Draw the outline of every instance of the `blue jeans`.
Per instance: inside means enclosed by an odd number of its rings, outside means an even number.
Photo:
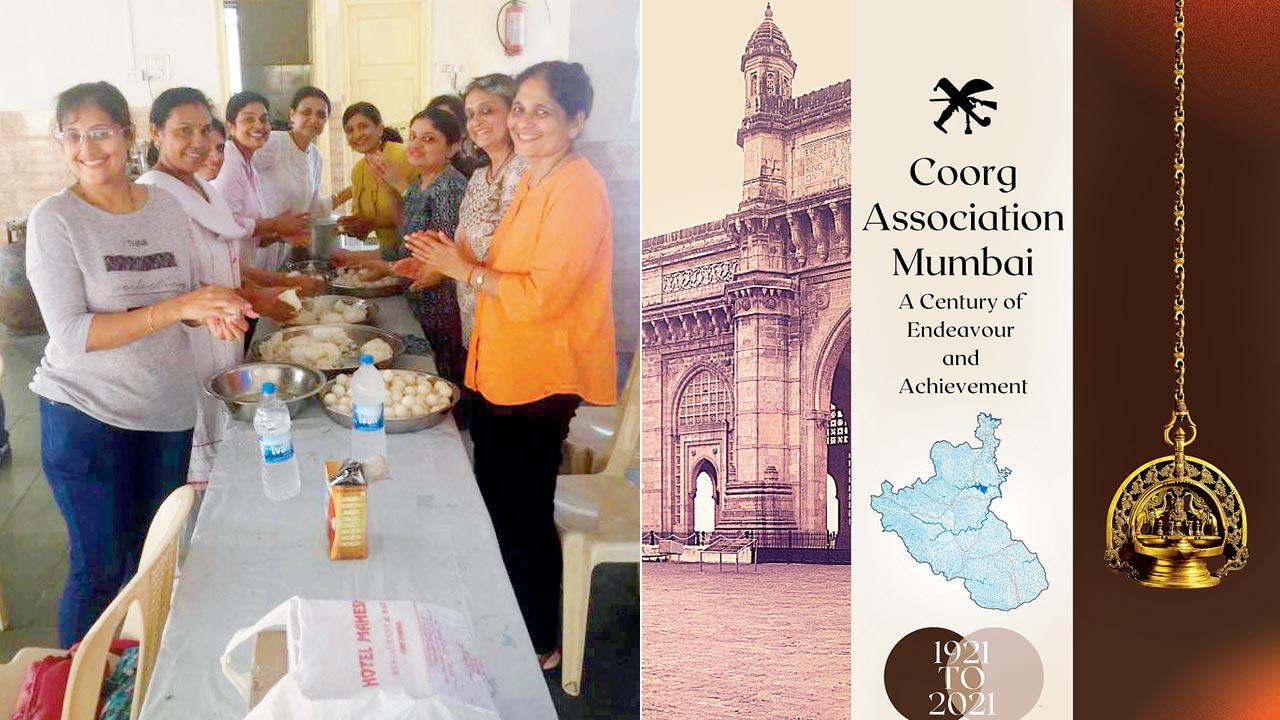
[[[42,467],[67,526],[70,569],[59,606],[58,639],[63,648],[79,641],[136,570],[150,520],[165,498],[186,481],[193,431],[157,432],[125,430],[101,422],[68,405],[40,397]]]

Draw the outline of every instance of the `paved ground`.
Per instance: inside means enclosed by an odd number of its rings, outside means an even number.
[[[46,336],[8,336],[0,327],[0,352],[4,357],[3,397],[13,452],[12,460],[0,468],[0,581],[13,624],[13,628],[0,634],[0,661],[7,660],[17,648],[27,646],[53,646],[55,642],[56,605],[67,570],[65,527],[39,467],[39,421],[34,394],[26,387],[44,349]]]
[[[847,720],[850,716],[850,570],[848,566],[763,564],[736,574],[684,563],[646,563],[643,568],[643,701],[645,716],[667,720],[718,720],[722,718],[768,718],[772,720]]]
[[[0,584],[14,627],[0,634],[0,662],[8,661],[16,649],[28,646],[54,647],[57,602],[67,571],[65,527],[44,479],[39,460],[39,421],[34,394],[26,387],[46,345],[46,336],[10,336],[0,327],[0,353],[4,357],[3,397],[14,458],[0,469]],[[639,574],[635,565],[609,565],[596,569],[589,622],[582,697],[570,698],[559,690],[559,671],[547,674],[548,684],[562,719],[639,718]]]

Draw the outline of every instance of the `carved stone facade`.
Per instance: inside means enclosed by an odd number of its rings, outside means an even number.
[[[736,138],[744,151],[743,195],[738,210],[716,220],[642,241],[643,528],[680,535],[694,530],[694,501],[699,473],[712,477],[717,531],[789,529],[817,533],[827,531],[828,474],[835,480],[841,517],[838,544],[848,547],[848,449],[850,318],[850,85],[848,81],[797,97],[790,96],[796,65],[769,9],[744,51],[745,116]]]

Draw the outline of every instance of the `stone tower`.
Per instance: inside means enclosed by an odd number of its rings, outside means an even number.
[[[748,40],[740,65],[746,82],[746,111],[736,139],[744,151],[744,186],[738,213],[727,219],[726,228],[739,247],[739,274],[725,286],[725,299],[734,320],[734,395],[736,411],[733,454],[736,463],[725,494],[719,526],[728,529],[789,529],[797,527],[794,490],[798,479],[797,439],[788,426],[787,414],[796,408],[797,355],[792,352],[797,281],[788,275],[787,241],[775,209],[787,203],[790,135],[787,122],[792,107],[791,86],[796,67],[786,40],[773,20],[771,6],[767,4],[764,19]]]
[[[740,209],[782,203],[786,198],[786,178],[789,159],[785,152],[785,114],[791,104],[792,83],[796,68],[788,43],[773,19],[772,7],[767,4],[763,20],[748,40],[740,65],[744,78],[744,116],[736,141],[744,149],[744,185]]]

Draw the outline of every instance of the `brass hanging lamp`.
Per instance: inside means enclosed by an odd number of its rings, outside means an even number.
[[[1209,462],[1186,454],[1186,449],[1196,439],[1197,428],[1190,415],[1184,393],[1185,357],[1185,262],[1184,151],[1185,145],[1184,0],[1175,0],[1174,38],[1175,44],[1174,180],[1175,184],[1174,223],[1174,377],[1173,414],[1164,429],[1164,441],[1173,447],[1173,454],[1149,461],[1132,472],[1118,488],[1108,512],[1105,559],[1109,567],[1146,586],[1165,588],[1203,588],[1216,586],[1230,571],[1242,569],[1248,560],[1246,514],[1241,496],[1225,474]],[[1217,569],[1210,570],[1211,559]]]

